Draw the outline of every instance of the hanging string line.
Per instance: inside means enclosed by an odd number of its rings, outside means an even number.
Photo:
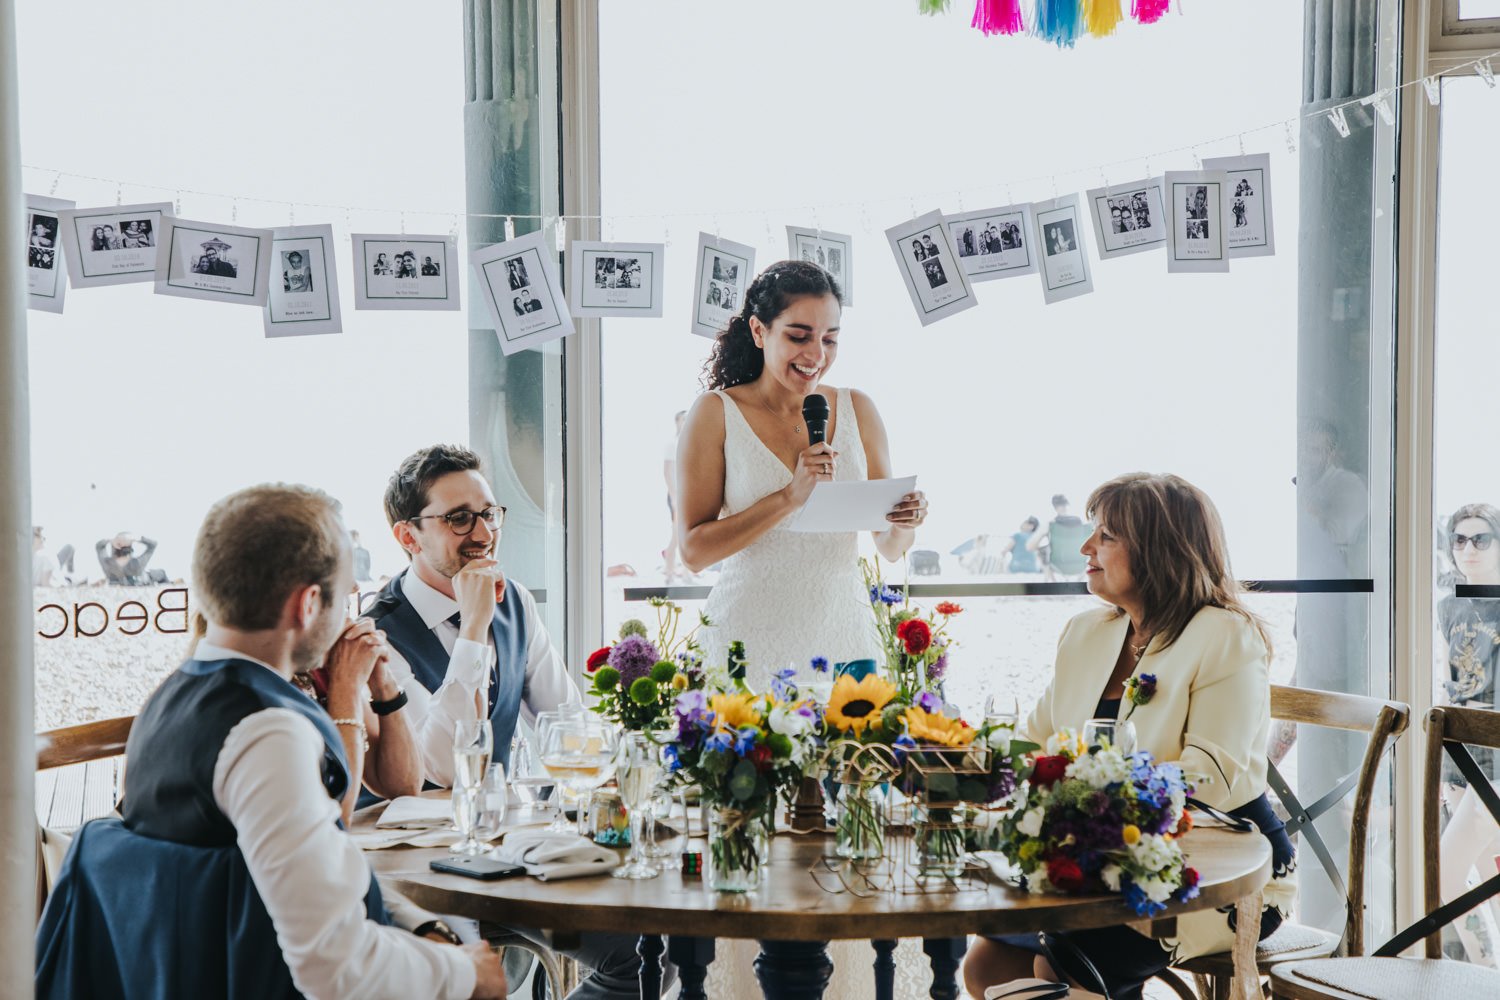
[[[22,168],[45,174],[118,186],[273,206],[283,210],[293,206],[347,213],[356,212],[384,215],[401,214],[450,218],[459,214],[468,219],[502,219],[594,221],[611,220],[690,219],[717,216],[758,218],[770,212],[789,214],[837,209],[867,209],[870,205],[935,200],[954,195],[953,189],[878,198],[795,206],[785,210],[764,208],[728,210],[721,207],[692,211],[600,215],[514,212],[454,212],[451,208],[438,210],[403,209],[266,198],[109,178],[25,163]],[[958,192],[960,199],[973,200],[980,193],[1007,191],[1016,185],[1055,183],[1055,179],[1116,174],[1111,168],[1162,160],[1176,154],[1192,154],[1198,147],[1213,146],[1276,130],[1311,121],[1328,121],[1331,114],[1357,108],[1428,83],[1430,76],[1417,78],[1335,104],[1320,110],[1146,154],[1130,156],[1070,170],[1047,171],[1027,177],[1014,178]],[[1463,70],[1488,68],[1492,59],[1500,59],[1500,49],[1446,69],[1441,76],[1459,75]]]

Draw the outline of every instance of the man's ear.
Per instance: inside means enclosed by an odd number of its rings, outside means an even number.
[[[421,546],[409,521],[398,521],[392,528],[392,533],[395,540],[408,554],[413,556],[419,552]]]
[[[320,584],[311,584],[295,590],[289,595],[284,609],[294,626],[303,629],[310,627],[316,620],[322,607],[322,593]]]

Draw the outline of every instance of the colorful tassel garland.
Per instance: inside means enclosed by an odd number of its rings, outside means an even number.
[[[1132,15],[1139,23],[1146,24],[1154,23],[1167,13],[1170,6],[1170,0],[1132,0]]]
[[[1084,0],[1084,17],[1090,36],[1103,37],[1113,34],[1123,17],[1123,13],[1121,0]]]
[[[951,0],[918,0],[919,13],[930,16],[946,13],[950,5]]]
[[[1037,0],[1036,21],[1033,33],[1041,39],[1052,42],[1060,47],[1073,47],[1081,31],[1081,0]]]
[[[971,26],[980,30],[987,36],[997,34],[1013,35],[1024,30],[1020,0],[977,0],[976,6]]]

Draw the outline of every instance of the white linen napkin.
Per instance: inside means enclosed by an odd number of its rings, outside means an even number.
[[[597,844],[585,837],[576,834],[550,832],[543,830],[523,830],[510,833],[494,853],[499,860],[524,866],[528,874],[543,881],[549,881],[607,873],[620,864],[619,855],[615,851]]]
[[[389,829],[396,828],[419,829],[448,824],[454,819],[450,797],[437,798],[420,796],[401,796],[391,801],[374,825],[379,829]]]

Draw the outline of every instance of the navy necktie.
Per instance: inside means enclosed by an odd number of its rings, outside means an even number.
[[[461,628],[461,612],[455,612],[448,618],[445,620],[456,628]]]

